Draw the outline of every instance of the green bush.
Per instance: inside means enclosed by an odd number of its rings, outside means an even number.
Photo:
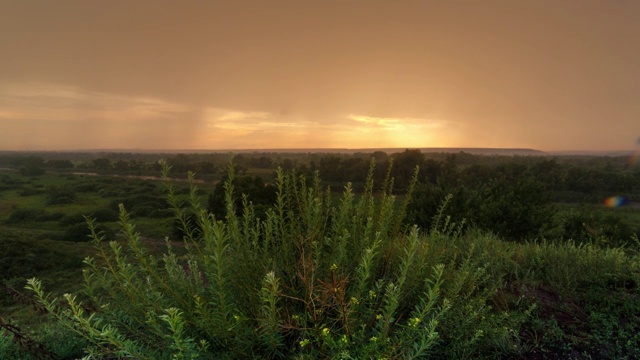
[[[82,222],[69,225],[66,227],[59,239],[63,241],[78,242],[89,242],[92,238],[92,234],[90,230],[87,226],[86,222]],[[107,239],[113,239],[115,236],[114,232],[108,228],[103,226],[98,226],[96,229]]]
[[[26,351],[20,348],[20,346],[14,342],[14,335],[4,329],[0,328],[0,359],[23,360],[32,360],[32,356]]]
[[[129,191],[130,194],[134,194],[137,195],[142,194],[157,193],[158,191],[158,186],[155,184],[151,182],[144,182],[142,183],[138,183],[137,186]]]
[[[156,210],[154,207],[150,206],[137,206],[131,213],[132,216],[137,217],[147,217]]]
[[[470,226],[493,232],[507,239],[519,241],[544,236],[553,226],[553,218],[555,210],[551,203],[548,193],[541,182],[530,176],[522,175],[515,179],[511,179],[500,175],[483,182],[467,185],[461,182],[449,182],[441,181],[435,184],[427,182],[418,186],[416,193],[409,209],[408,221],[424,227],[429,226],[438,212],[438,205],[447,199],[447,207],[443,210],[443,214],[461,219],[465,218]],[[446,197],[452,194],[451,198]]]
[[[117,211],[110,208],[99,208],[94,211],[92,211],[89,215],[97,221],[102,222],[111,222],[118,221],[119,215]],[[78,213],[71,213],[66,215],[59,220],[59,224],[63,226],[78,224],[82,224],[86,227],[86,222],[85,215]]]
[[[46,297],[38,280],[30,280],[28,287],[37,293],[39,299],[60,321],[84,336],[92,345],[88,350],[94,354],[120,354],[141,359],[198,358],[290,357],[296,355],[313,358],[369,358],[373,357],[408,358],[423,356],[438,342],[437,323],[450,305],[440,295],[444,266],[423,261],[429,247],[419,238],[417,230],[403,231],[402,218],[406,204],[396,206],[389,187],[375,202],[371,179],[363,195],[357,202],[348,184],[339,207],[332,207],[330,193],[321,190],[317,178],[309,185],[304,178],[278,173],[276,203],[263,222],[257,222],[251,205],[245,199],[243,214],[236,217],[232,171],[226,185],[227,211],[225,222],[215,221],[200,204],[197,188],[192,184],[190,210],[182,208],[172,186],[167,189],[177,217],[185,227],[186,257],[178,257],[170,245],[162,260],[149,257],[123,206],[120,213],[122,229],[128,240],[126,248],[115,242],[104,244],[91,221],[92,234],[101,254],[99,260],[87,259],[86,293],[100,311],[88,315],[73,295],[65,295],[69,307],[60,307]],[[188,211],[196,215],[197,231],[191,231],[184,216]]]
[[[52,185],[47,188],[46,192],[46,196],[47,204],[49,205],[72,204],[76,197],[76,194],[73,188],[69,186],[64,186]]]
[[[148,217],[153,218],[168,218],[173,216],[175,214],[169,209],[156,209],[149,213]]]
[[[122,197],[126,195],[127,194],[123,191],[119,189],[107,188],[103,188],[98,191],[98,193],[101,197],[106,198],[113,198]]]
[[[611,209],[601,209],[583,204],[576,209],[572,209],[562,215],[562,234],[563,238],[586,244],[595,244],[603,246],[620,246],[630,243],[635,231],[625,218],[616,213],[613,213]],[[636,246],[639,244],[631,244]]]
[[[119,215],[117,211],[113,209],[109,208],[102,208],[95,210],[91,215],[92,217],[96,219],[96,221],[103,222],[111,222],[118,221],[119,217]]]
[[[3,175],[2,181],[4,184],[12,186],[22,185],[27,183],[27,181],[17,177],[13,177],[5,175],[4,177]]]
[[[45,211],[44,213],[36,217],[35,220],[39,222],[54,221],[59,221],[66,215],[62,212],[47,212]]]
[[[25,176],[39,176],[44,174],[46,172],[41,167],[34,165],[28,165],[20,169],[20,173]]]
[[[59,359],[77,359],[82,357],[88,344],[86,340],[61,324],[56,322],[45,325],[39,329],[36,340],[43,345],[43,347],[55,355]]]
[[[242,176],[234,179],[233,185],[238,195],[234,207],[238,216],[242,213],[242,206],[243,196],[247,196],[247,200],[251,202],[258,218],[264,218],[267,210],[276,201],[276,188],[270,184],[265,184],[262,178],[258,176]],[[212,194],[209,195],[207,202],[209,212],[219,219],[223,219],[226,214],[227,208],[225,204],[225,181],[220,181],[215,187]]]
[[[84,216],[80,213],[70,213],[65,215],[58,221],[59,225],[63,226],[67,226],[77,224],[85,224],[85,228],[86,226],[86,222]]]
[[[26,332],[23,329],[12,324],[3,323],[0,317],[0,359],[14,360],[51,359],[66,359],[79,358],[84,354],[84,349],[87,345],[86,341],[73,332],[57,323],[43,325],[40,329],[38,333]]]
[[[130,211],[138,216],[146,216],[155,209],[163,209],[167,208],[166,198],[159,193],[154,193],[148,194],[144,194],[130,195],[125,197],[121,197],[113,200],[109,203],[108,208],[113,209],[118,209],[119,205],[122,204]],[[137,214],[138,210],[140,210],[140,214]]]
[[[35,208],[17,208],[13,209],[6,220],[6,223],[20,223],[25,222],[36,221],[36,217],[37,218],[41,217],[47,213],[43,209]]]
[[[42,193],[43,192],[33,187],[31,187],[23,186],[19,192],[18,191],[18,195],[24,197],[29,196],[38,195]]]
[[[83,182],[75,186],[76,191],[82,193],[95,192],[99,190],[99,186],[101,185],[96,182],[90,181],[92,182]]]
[[[70,254],[69,248],[61,247],[59,242],[47,240],[35,239],[30,234],[24,233],[0,232],[0,281],[9,280],[17,277],[24,278],[39,276],[43,273],[48,272],[53,272],[62,269],[78,269],[82,267],[82,259],[85,256],[77,253]]]

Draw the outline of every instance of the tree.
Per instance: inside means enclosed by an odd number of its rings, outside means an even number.
[[[422,183],[417,186],[408,209],[407,218],[407,223],[417,225],[425,231],[430,229],[434,223],[434,219],[439,215],[443,218],[449,217],[451,221],[460,224],[464,221],[467,222],[472,219],[474,215],[473,210],[476,207],[475,200],[476,195],[474,190],[460,184],[450,183],[441,180],[434,183],[428,182]]]
[[[98,170],[111,170],[112,168],[112,163],[110,159],[106,158],[97,158],[99,159],[94,159],[92,162],[94,168]]]
[[[72,169],[74,168],[74,164],[69,160],[65,160],[51,159],[46,162],[46,166],[50,168],[59,169]]]
[[[405,191],[409,185],[414,171],[417,166],[422,169],[425,164],[425,158],[420,150],[410,150],[408,149],[400,153],[397,153],[390,155],[393,160],[392,175],[395,181],[394,182],[396,189],[401,191]]]
[[[508,239],[515,240],[520,240],[541,235],[553,224],[553,218],[555,211],[551,203],[549,194],[541,183],[530,176],[523,176],[514,181],[504,176],[501,176],[490,181],[482,186],[478,192],[476,216],[472,216],[475,224],[481,228],[494,232]]]
[[[27,176],[39,176],[45,173],[44,169],[38,166],[34,165],[28,165],[21,168],[20,171],[21,174]]]
[[[425,229],[430,228],[440,206],[450,193],[452,195],[441,215],[448,216],[454,221],[459,223],[465,220],[468,224],[484,230],[491,231],[507,239],[520,240],[545,234],[552,227],[555,210],[551,203],[550,193],[545,186],[529,173],[518,167],[503,167],[503,173],[492,172],[482,166],[474,166],[464,170],[454,178],[441,177],[435,184],[428,182],[418,185],[409,208],[407,219]]]
[[[267,208],[275,202],[276,198],[276,190],[274,186],[270,184],[266,184],[260,176],[239,176],[234,178],[233,184],[236,196],[234,206],[236,210],[236,215],[240,217],[243,206],[243,196],[246,196],[253,205],[257,215],[263,219]],[[216,216],[217,219],[223,219],[227,216],[225,201],[225,182],[229,179],[226,178],[216,184],[213,193],[209,195],[207,203],[209,212]]]

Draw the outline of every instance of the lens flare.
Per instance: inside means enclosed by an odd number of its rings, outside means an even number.
[[[626,203],[626,199],[624,197],[620,196],[613,196],[606,198],[604,201],[604,205],[610,208],[614,208],[619,207],[625,204]]]

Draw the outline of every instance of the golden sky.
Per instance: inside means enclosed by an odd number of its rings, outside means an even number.
[[[431,1],[333,0],[172,1],[156,0],[96,1],[0,0],[0,150],[119,149],[209,149],[439,147],[513,147],[546,150],[624,150],[633,148],[640,133],[640,0]]]

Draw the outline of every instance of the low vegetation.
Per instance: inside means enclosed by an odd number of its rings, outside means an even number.
[[[482,183],[422,179],[416,171],[396,182],[397,171],[388,166],[383,173],[373,163],[358,189],[348,182],[339,193],[322,186],[317,174],[278,170],[272,183],[237,175],[232,166],[217,187],[201,189],[191,173],[188,186],[168,180],[168,166],[163,170],[170,214],[157,201],[157,185],[114,178],[47,180],[24,180],[24,174],[4,177],[11,185],[34,190],[23,196],[10,188],[0,194],[13,203],[30,204],[5,211],[5,230],[0,243],[4,293],[0,318],[0,358],[119,358],[156,359],[255,358],[320,358],[549,359],[640,358],[640,262],[635,213],[630,208],[623,219],[588,204],[570,207],[552,202],[547,187],[531,177],[529,182],[515,182],[507,170]],[[52,193],[64,195],[66,187],[76,193],[70,203],[47,204]],[[80,203],[91,198],[92,206]]]

